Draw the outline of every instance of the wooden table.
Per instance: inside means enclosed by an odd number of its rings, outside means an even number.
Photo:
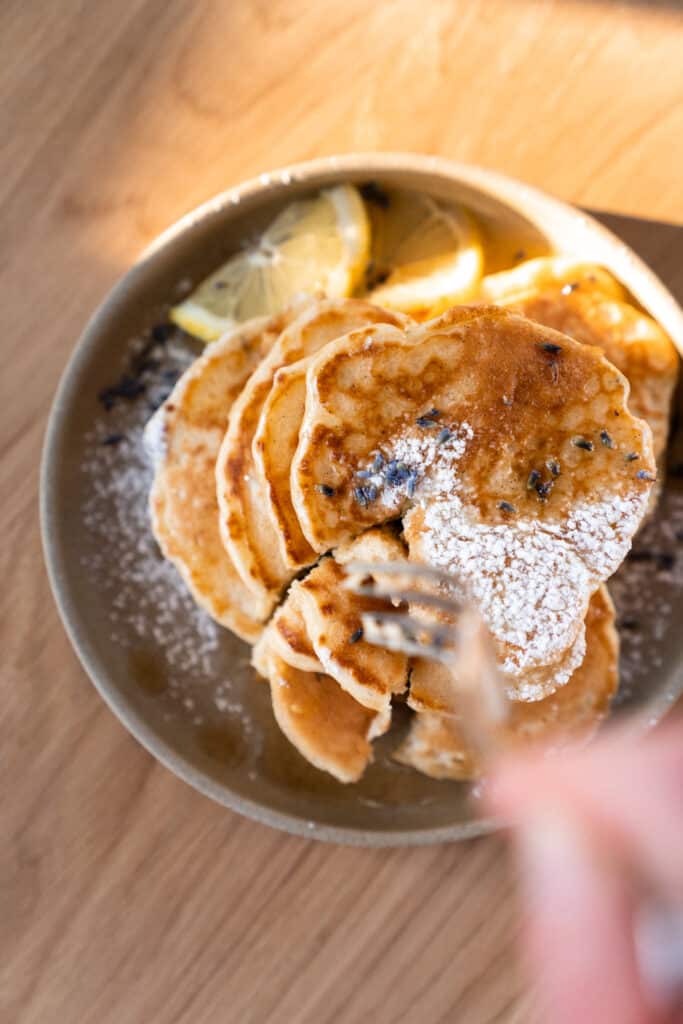
[[[529,1020],[515,959],[518,912],[506,850],[499,838],[425,849],[378,851],[329,847],[275,833],[212,805],[169,774],[133,741],[101,702],[77,664],[57,618],[42,566],[36,511],[38,457],[48,408],[58,377],[85,319],[144,244],[179,215],[216,191],[264,170],[309,156],[362,149],[418,150],[490,165],[584,205],[662,222],[682,220],[683,119],[680,7],[675,3],[512,2],[272,0],[118,0],[111,2],[3,0],[0,11],[2,103],[1,254],[5,365],[1,376],[2,458],[2,839],[0,874],[0,1021],[15,1024],[157,1024],[219,1022],[231,1024],[490,1023]],[[618,218],[612,221],[683,292],[681,233],[665,225]]]

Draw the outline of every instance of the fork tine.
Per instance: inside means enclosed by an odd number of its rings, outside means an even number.
[[[446,663],[450,663],[451,655],[449,648],[436,644],[419,642],[408,638],[401,628],[395,629],[397,624],[378,621],[376,616],[371,613],[363,613],[362,618],[365,641],[388,650],[400,652],[410,656],[416,656]]]
[[[344,566],[348,577],[342,584],[346,589],[368,598],[383,598],[406,604],[429,607],[457,615],[454,623],[432,623],[405,611],[364,611],[361,615],[364,637],[369,643],[410,656],[442,663],[450,670],[457,703],[460,723],[467,741],[483,765],[498,752],[504,739],[500,729],[510,711],[491,635],[476,605],[464,594],[462,600],[442,595],[444,589],[448,595],[460,586],[457,579],[432,567],[410,562],[376,563],[353,561]],[[421,582],[429,582],[442,593],[423,592],[418,588]],[[406,577],[418,583],[414,586],[404,583]]]
[[[452,614],[458,612],[462,606],[460,602],[435,595],[416,590],[402,590],[398,588],[375,583],[365,584],[355,586],[351,582],[345,581],[344,588],[360,596],[372,598],[387,598],[394,601],[410,604],[419,604],[437,609]]]
[[[404,575],[416,578],[427,579],[446,586],[452,589],[454,581],[453,576],[443,571],[424,564],[405,560],[390,562],[374,562],[352,561],[346,563],[344,567],[347,575],[356,575],[363,576],[380,574],[384,576],[397,576]]]
[[[452,635],[452,627],[442,624],[432,624],[403,612],[381,612],[362,612],[362,618],[388,630],[399,631],[410,642],[423,644],[430,643],[438,647],[444,647]]]
[[[463,603],[454,597],[422,591],[404,585],[399,581],[395,584],[380,577],[388,576],[408,577],[438,585],[447,584],[452,591],[454,579],[442,572],[431,567],[405,561],[389,563],[349,562],[345,567],[347,577],[342,584],[344,588],[361,596],[372,598],[385,598],[395,602],[413,603],[435,608],[450,614],[459,612]]]

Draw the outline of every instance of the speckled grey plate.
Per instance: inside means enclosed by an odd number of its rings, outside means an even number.
[[[360,783],[346,787],[307,765],[283,738],[272,720],[267,687],[258,682],[248,664],[248,648],[194,610],[169,566],[157,554],[145,517],[145,498],[149,473],[138,442],[142,424],[178,369],[195,354],[187,341],[173,335],[147,351],[141,394],[131,393],[107,413],[97,395],[122,377],[151,326],[163,320],[168,305],[262,227],[291,198],[339,180],[371,181],[418,190],[472,207],[490,235],[489,270],[511,263],[515,249],[534,254],[553,248],[591,258],[610,267],[683,348],[683,316],[672,296],[630,249],[589,216],[525,186],[489,172],[423,156],[385,154],[323,159],[270,174],[214,198],[166,231],[120,281],[87,326],[62,379],[49,422],[42,466],[41,511],[46,560],[57,604],[76,652],[101,695],[135,737],[178,776],[224,805],[272,826],[322,839],[371,845],[427,843],[473,836],[488,826],[473,816],[464,785],[430,780],[390,761],[397,732],[379,742],[377,758]],[[682,581],[683,497],[679,479],[671,478],[656,518],[639,538],[635,557],[624,565],[613,588],[623,625],[623,683],[616,712],[645,709],[647,719],[654,722],[680,693],[682,685],[681,649]]]

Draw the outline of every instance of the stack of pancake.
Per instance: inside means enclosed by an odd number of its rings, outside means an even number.
[[[613,610],[604,583],[623,560],[652,495],[667,432],[678,361],[671,342],[655,322],[631,304],[620,285],[603,269],[566,257],[535,259],[481,280],[480,305],[460,306],[423,323],[357,299],[305,299],[275,317],[248,322],[208,347],[181,379],[146,429],[156,468],[150,503],[153,530],[164,555],[176,565],[196,601],[217,621],[254,646],[253,664],[270,685],[274,714],[285,735],[312,764],[345,782],[357,781],[372,757],[372,740],[390,729],[393,703],[406,700],[415,713],[408,733],[395,758],[435,777],[471,778],[481,770],[461,734],[456,683],[444,667],[372,646],[362,636],[361,615],[375,606],[343,587],[346,562],[384,563],[408,558],[452,572],[455,592],[475,602],[491,634],[502,679],[513,707],[506,730],[511,743],[589,733],[604,715],[617,685],[617,641]]]

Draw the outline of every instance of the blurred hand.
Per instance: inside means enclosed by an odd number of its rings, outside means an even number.
[[[502,760],[496,767],[484,798],[492,811],[514,825],[526,913],[525,932],[528,959],[544,1015],[549,1024],[650,1024],[683,1020],[683,989],[679,989],[678,1010],[671,1010],[671,991],[664,995],[667,979],[677,974],[680,986],[683,950],[683,721],[642,736],[616,728],[587,748],[550,757],[537,753]],[[653,938],[641,909],[654,906],[669,908],[679,939],[666,934]],[[635,935],[651,939],[644,951],[651,970],[642,972]],[[663,919],[659,915],[650,921],[661,929]]]

